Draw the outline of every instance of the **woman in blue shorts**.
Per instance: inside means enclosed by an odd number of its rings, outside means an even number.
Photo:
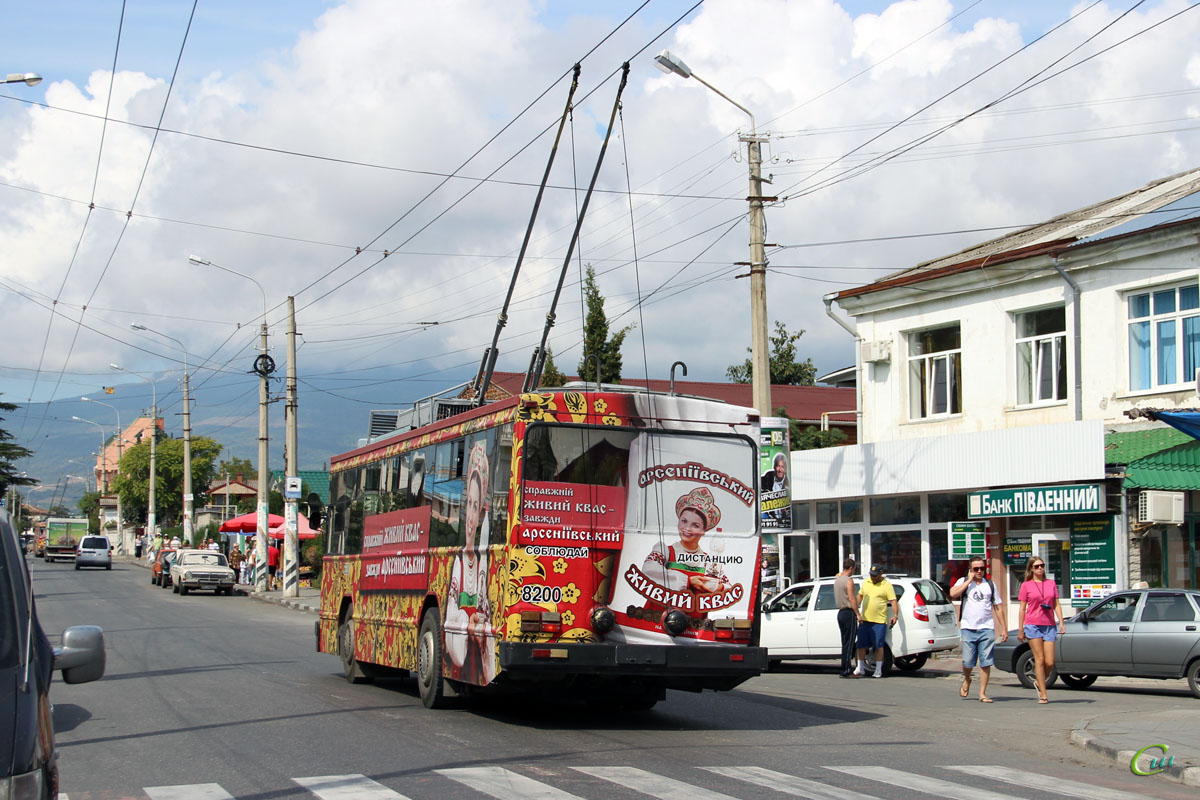
[[[1027,563],[1025,578],[1019,590],[1020,616],[1018,631],[1018,641],[1027,641],[1035,661],[1036,683],[1039,695],[1038,704],[1049,703],[1046,692],[1046,676],[1052,671],[1055,661],[1055,642],[1058,634],[1066,632],[1055,581],[1046,578],[1045,565],[1043,558],[1033,557]]]

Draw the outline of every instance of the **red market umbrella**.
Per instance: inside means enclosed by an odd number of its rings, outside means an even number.
[[[251,512],[228,520],[221,524],[219,531],[230,533],[255,533],[257,529],[257,512]],[[268,514],[268,529],[283,525],[284,521],[283,517],[273,514]]]
[[[315,538],[319,532],[311,527],[307,519],[303,515],[298,515],[298,538],[303,540]],[[278,520],[278,524],[272,522],[269,528],[269,536],[273,539],[283,539],[285,534],[284,527],[284,520],[276,515],[271,515],[272,519]]]

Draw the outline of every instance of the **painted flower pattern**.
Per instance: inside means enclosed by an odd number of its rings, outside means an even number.
[[[568,566],[568,562],[562,558],[558,558],[553,563],[553,569],[556,574],[564,574],[567,570]]]

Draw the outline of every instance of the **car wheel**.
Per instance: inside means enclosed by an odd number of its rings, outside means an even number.
[[[782,659],[768,659],[767,671],[772,672],[778,670],[782,663]]]
[[[928,653],[914,654],[916,655],[903,656],[894,658],[894,664],[898,669],[908,672],[920,670],[927,662],[928,658]]]
[[[77,563],[74,565],[74,569],[78,571],[81,568],[79,564]]]
[[[1059,676],[1066,686],[1073,689],[1084,689],[1089,687],[1096,682],[1098,676],[1094,675],[1078,674],[1063,674]]]
[[[338,625],[338,653],[342,661],[344,676],[349,683],[354,684],[370,682],[370,678],[366,675],[361,663],[354,658],[355,646],[355,637],[353,621],[353,605],[348,605]]]
[[[443,646],[438,609],[432,606],[424,614],[419,632],[417,681],[423,705],[427,708],[434,709],[445,707],[450,703],[444,692],[444,681],[442,673],[443,653]]]
[[[185,585],[179,585],[179,594],[182,596],[186,596],[189,591],[188,587]]]
[[[1016,662],[1014,670],[1023,686],[1028,689],[1037,689],[1036,678],[1036,663],[1031,650],[1027,649],[1021,653]],[[1046,677],[1046,688],[1052,687],[1057,677],[1056,669],[1052,669]]]
[[[1196,659],[1190,664],[1187,670],[1187,677],[1189,688],[1192,693],[1195,697],[1200,698],[1200,659]]]
[[[106,565],[106,570],[111,570],[112,568],[111,563]]]
[[[180,593],[179,592],[179,587],[176,583],[175,585],[172,581],[171,588],[172,586],[172,592],[176,594]]]

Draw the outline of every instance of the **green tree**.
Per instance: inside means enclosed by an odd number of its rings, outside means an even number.
[[[12,442],[13,437],[5,428],[0,428],[0,494],[4,493],[10,485],[17,486],[26,486],[38,483],[35,479],[23,475],[16,467],[15,462],[32,455],[33,451]],[[5,402],[0,402],[0,411],[11,412],[18,409],[17,405]],[[0,422],[5,418],[0,417]]]
[[[770,337],[771,347],[769,358],[770,380],[771,384],[788,385],[814,385],[816,377],[816,369],[810,358],[798,362],[795,344],[806,331],[802,329],[791,335],[781,321],[775,321],[775,334]],[[752,375],[752,360],[748,358],[743,364],[732,365],[727,368],[726,375],[733,383],[750,383]],[[752,352],[752,348],[747,348],[747,352]]]
[[[547,347],[547,352],[540,382],[541,386],[549,388],[554,387],[561,387],[566,382],[566,378],[555,365],[551,348]]]
[[[161,439],[157,444],[155,476],[155,502],[157,518],[165,523],[178,521],[182,514],[183,476],[183,439]],[[148,500],[150,443],[148,439],[124,451],[120,466],[120,474],[109,488],[119,494],[126,516],[135,521],[144,521]],[[194,504],[199,507],[205,503],[205,490],[214,477],[216,459],[223,447],[210,437],[192,437],[191,446]]]
[[[96,491],[94,492],[86,492],[80,499],[77,504],[82,514],[88,518],[89,522],[89,532],[94,533],[100,533],[99,520],[99,508],[100,492]]]
[[[239,474],[248,480],[254,480],[257,475],[257,469],[248,459],[240,458],[230,458],[221,460],[214,469],[214,478],[224,478],[227,474],[230,480],[235,480]]]
[[[789,420],[789,429],[790,451],[826,448],[840,445],[847,439],[846,434],[841,430],[832,428],[823,431],[816,427],[810,425],[806,427],[801,422],[791,419],[784,408],[780,407],[775,410],[774,416],[785,418]]]
[[[605,300],[598,289],[594,267],[589,264],[585,268],[584,292],[586,308],[583,355],[577,369],[581,380],[595,381],[596,377],[594,364],[590,361],[593,356],[598,356],[600,363],[600,380],[604,383],[620,383],[622,364],[621,347],[626,336],[635,326],[631,324],[610,335],[608,322],[604,309]]]

